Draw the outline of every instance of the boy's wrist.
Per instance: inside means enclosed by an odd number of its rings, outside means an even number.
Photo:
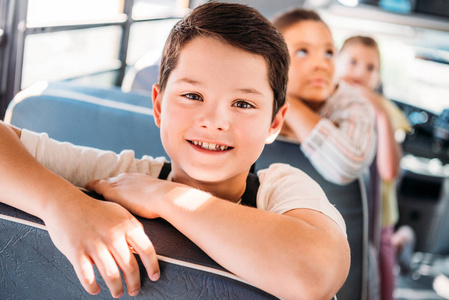
[[[213,198],[212,194],[197,189],[182,185],[180,185],[168,191],[162,199],[162,201],[159,201],[158,207],[159,215],[163,218],[169,220],[172,214],[178,211],[192,212],[196,211],[205,205],[209,200]]]
[[[57,216],[62,215],[69,211],[74,212],[74,204],[78,207],[82,206],[83,201],[85,203],[89,200],[87,195],[86,195],[75,187],[74,186],[67,189],[55,189],[61,191],[55,193],[51,191],[42,197],[40,204],[38,216],[42,218],[44,221],[46,223]]]

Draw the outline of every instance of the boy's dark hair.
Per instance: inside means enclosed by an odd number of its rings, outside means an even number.
[[[273,25],[282,33],[290,27],[295,24],[302,21],[315,21],[320,22],[328,26],[322,19],[317,12],[311,10],[299,8],[295,8],[290,10],[289,10],[278,15],[274,17],[272,21]]]
[[[374,49],[380,54],[379,48],[377,43],[373,38],[366,36],[354,36],[345,40],[340,50],[340,53],[347,45],[356,44],[361,44],[367,47],[373,48]]]
[[[262,56],[267,63],[268,71],[268,79],[274,94],[273,111],[273,118],[285,101],[290,59],[287,47],[281,35],[271,23],[256,10],[246,5],[214,2],[209,2],[196,8],[174,26],[168,38],[163,51],[159,75],[159,81],[161,92],[165,89],[169,76],[177,64],[181,50],[187,43],[197,37],[210,37],[215,38],[225,43],[253,54]]]

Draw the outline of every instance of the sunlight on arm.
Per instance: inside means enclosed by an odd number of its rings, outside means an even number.
[[[177,206],[184,209],[191,211],[195,211],[196,210],[204,204],[212,197],[210,194],[196,189],[189,189],[186,191],[182,191],[179,195],[175,196],[173,203]],[[174,193],[177,190],[175,189]]]

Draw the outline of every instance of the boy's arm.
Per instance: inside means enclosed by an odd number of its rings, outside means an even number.
[[[222,266],[256,286],[278,297],[286,299],[330,299],[343,285],[349,270],[349,248],[345,235],[336,223],[322,213],[309,209],[293,209],[281,215],[232,203],[215,197],[207,193],[176,183],[158,180],[150,177],[137,174],[124,174],[118,177],[88,183],[88,188],[104,195],[107,199],[115,201],[126,207],[132,212],[148,218],[161,217],[165,219],[188,237]]]
[[[133,150],[124,150],[118,154],[111,151],[107,151],[93,148],[74,145],[68,142],[60,142],[50,138],[44,133],[37,133],[29,131],[23,131],[21,134],[21,142],[32,156],[42,165],[59,176],[67,180],[76,186],[81,187],[85,185],[88,181],[99,178],[114,176],[126,172],[147,174],[151,176],[158,176],[166,158],[160,157],[155,159],[151,157],[146,156],[141,159],[135,159]]]
[[[122,207],[114,203],[97,201],[85,195],[74,186],[65,180],[51,172],[36,161],[23,146],[18,138],[20,130],[9,127],[0,121],[0,190],[0,201],[39,217],[44,221],[53,241],[58,248],[71,262],[82,285],[89,293],[94,294],[98,293],[100,289],[95,280],[92,264],[95,263],[113,296],[120,296],[123,291],[119,268],[124,272],[129,294],[140,290],[140,279],[137,262],[128,247],[128,242],[140,255],[149,275],[153,276],[159,272],[156,255],[153,248],[140,223],[127,211]]]
[[[13,132],[15,132],[19,139],[21,136],[22,131],[18,128],[14,126],[10,125],[8,125],[4,123],[1,120],[0,123],[5,126],[10,128]]]
[[[349,268],[349,247],[344,235],[335,223],[326,216],[316,211],[305,209],[292,210],[282,215],[272,213],[231,203],[211,197],[208,202],[201,206],[197,210],[190,212],[172,202],[167,203],[167,212],[162,215],[183,232],[207,253],[219,263],[245,280],[274,295],[283,299],[330,299],[336,294],[343,284],[347,276]]]

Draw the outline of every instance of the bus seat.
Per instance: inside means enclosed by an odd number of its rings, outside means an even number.
[[[121,86],[123,91],[126,92],[136,91],[151,92],[153,84],[158,83],[160,61],[161,57],[159,52],[151,51],[136,61],[136,62],[126,73]]]
[[[0,259],[0,265],[2,272],[0,294],[0,299],[108,299],[112,298],[103,279],[95,267],[96,279],[101,288],[100,294],[95,296],[88,294],[83,288],[79,281],[71,264],[65,257],[53,244],[41,220],[24,212],[0,203],[0,225],[2,229],[0,237],[1,252]],[[243,281],[220,266],[208,256],[192,242],[164,220],[160,219],[153,220],[138,218],[152,242],[158,254],[161,276],[158,281],[152,282],[148,277],[141,261],[137,258],[139,265],[141,277],[141,291],[136,297],[130,297],[126,292],[120,299],[278,299],[273,296]]]
[[[55,90],[62,91],[68,94],[73,92],[75,98],[81,95],[86,95],[132,104],[151,108],[152,106],[151,98],[152,96],[151,92],[141,90],[139,91],[136,90],[131,93],[123,93],[123,90],[118,86],[101,87],[89,85],[85,85],[72,81],[54,81],[52,82],[40,82],[36,83],[36,90],[40,89],[43,94],[54,92]]]
[[[17,94],[8,107],[5,116],[5,122],[19,127],[38,132],[46,132],[52,138],[62,141],[67,141],[79,145],[92,147],[119,152],[125,149],[133,149],[137,158],[150,153],[154,156],[167,156],[160,141],[159,129],[154,123],[151,98],[148,94],[140,93],[125,93],[118,89],[95,88],[79,86],[72,83],[50,83],[42,82],[26,89]]]
[[[368,266],[368,214],[367,197],[365,187],[366,178],[360,178],[354,182],[344,186],[336,185],[325,180],[315,169],[299,148],[299,144],[289,142],[278,139],[274,143],[266,145],[260,157],[256,162],[255,169],[258,170],[266,168],[271,164],[276,162],[289,164],[302,170],[320,184],[331,203],[335,205],[345,220],[347,229],[347,234],[351,252],[351,267],[346,282],[337,294],[337,299],[354,300],[367,299],[368,288],[367,284]]]
[[[409,168],[404,168],[398,181],[397,189],[398,195],[399,219],[398,226],[407,225],[411,227],[416,235],[416,251],[426,253],[430,253],[445,256],[449,255],[449,221],[448,217],[449,211],[449,178],[428,172],[422,171],[415,167],[415,169]],[[427,160],[423,159],[421,160],[427,162]],[[410,159],[410,156],[406,158]]]
[[[149,65],[141,68],[133,67],[127,72],[123,81],[122,88],[124,92],[138,91],[142,91],[151,92],[153,84],[158,83],[159,69],[159,64]]]

